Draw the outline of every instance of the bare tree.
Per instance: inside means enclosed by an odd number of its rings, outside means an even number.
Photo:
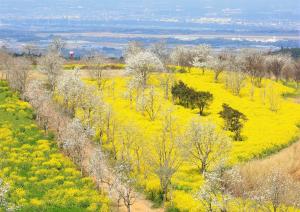
[[[162,63],[157,56],[150,52],[144,51],[130,57],[126,60],[126,64],[127,66],[126,68],[128,73],[132,73],[137,80],[141,86],[142,88],[146,88],[149,75],[151,72],[155,72],[164,71],[164,67]]]
[[[299,86],[300,78],[300,60],[294,60],[290,59],[292,60],[288,60],[283,68],[282,72],[282,76],[283,76],[286,82],[286,83],[290,80],[294,80],[296,83],[296,88],[300,87]]]
[[[260,51],[251,49],[247,49],[241,52],[241,62],[240,60],[241,66],[240,65],[241,69],[242,70],[246,73],[249,74],[251,81],[252,84],[257,86],[260,87],[261,85],[262,79],[265,75],[265,58],[264,54]]]
[[[169,111],[165,114],[161,132],[155,143],[155,148],[154,146],[155,151],[153,155],[151,155],[149,161],[150,165],[153,169],[155,175],[159,178],[161,190],[163,194],[163,201],[164,203],[169,200],[169,191],[171,187],[172,183],[172,177],[177,171],[181,164],[181,160],[179,156],[179,152],[178,145],[181,139],[178,133],[178,129],[176,129],[174,118],[171,111]]]
[[[25,57],[29,59],[28,60],[32,63],[30,64],[36,65],[37,61],[36,62],[36,58],[38,55],[38,49],[36,45],[32,43],[28,43],[30,44],[27,44],[23,46],[23,50],[25,54]]]
[[[105,116],[105,126],[104,131],[107,143],[110,144],[111,150],[112,158],[116,160],[118,159],[118,152],[116,140],[116,136],[118,124],[117,123],[116,117],[112,108],[108,105],[106,109]]]
[[[171,71],[166,72],[168,73],[163,74],[160,78],[160,86],[163,88],[164,92],[164,97],[167,101],[169,99],[171,91],[171,89],[174,84],[176,80],[175,81],[175,76],[173,72]]]
[[[96,54],[97,55],[93,55],[87,58],[86,59],[85,61],[88,66],[88,71],[91,78],[96,80],[97,86],[99,91],[101,91],[104,87],[107,80],[104,76],[103,74],[104,70],[104,64],[105,64],[107,60],[102,55]]]
[[[29,44],[24,45],[23,49],[26,55],[31,56],[33,56],[37,54],[37,48],[33,43],[29,43]]]
[[[295,69],[293,75],[293,79],[295,80],[297,88],[299,88],[300,78],[300,59],[298,59],[295,63]]]
[[[289,60],[291,61],[287,61],[287,62],[283,68],[282,71],[282,76],[287,84],[288,82],[288,81],[292,80],[296,69],[296,62],[293,60]]]
[[[27,86],[30,70],[30,64],[28,60],[23,58],[13,58],[8,71],[8,81],[10,86],[14,91],[18,91],[21,95],[22,99],[23,97],[23,95],[26,89],[26,84]]]
[[[137,85],[136,80],[134,79],[132,79],[128,81],[127,84],[127,89],[124,95],[125,98],[129,100],[130,104],[130,108],[132,109],[132,106],[135,98],[135,94],[136,95],[138,94],[135,92],[137,88],[136,89]]]
[[[290,60],[290,56],[284,55],[268,55],[266,59],[266,67],[270,73],[271,72],[273,74],[277,82],[279,80],[282,74],[283,69],[285,66]]]
[[[49,46],[49,51],[56,52],[60,55],[62,54],[62,51],[66,45],[66,43],[59,37],[54,37]]]
[[[168,48],[166,43],[162,41],[163,42],[156,43],[151,46],[151,52],[153,52],[161,61],[164,66],[165,71],[166,73],[161,76],[160,79],[161,83],[160,84],[163,89],[165,94],[164,95],[165,99],[169,99],[170,92],[171,88],[175,81],[173,72],[168,66],[171,61],[170,60],[170,52]]]
[[[267,93],[266,93],[268,100],[270,108],[271,111],[276,112],[280,109],[280,95],[276,89],[274,89],[273,83],[270,83],[267,88]]]
[[[169,62],[169,57],[170,53],[166,43],[164,41],[160,41],[162,42],[155,43],[150,47],[150,51],[158,57],[164,66],[166,70],[167,68],[167,66]]]
[[[207,45],[200,45],[195,48],[195,55],[193,63],[194,66],[199,68],[202,69],[202,73],[204,74],[206,66],[207,67],[208,67],[208,63],[209,57],[211,53],[211,47]]]
[[[9,74],[9,70],[12,62],[12,57],[9,53],[7,49],[5,47],[1,47],[0,50],[0,68],[1,74],[0,78],[2,79],[6,79],[8,74]]]
[[[235,95],[237,96],[240,95],[241,90],[245,85],[245,81],[246,77],[245,73],[244,73],[240,71],[227,71],[225,83],[226,83],[226,87]]]
[[[203,173],[214,168],[221,161],[226,158],[229,153],[231,146],[229,138],[222,132],[217,130],[215,125],[211,123],[203,123],[197,120],[193,120],[190,125],[187,131],[185,138],[186,138],[183,144],[183,152],[198,168],[200,173]]]
[[[213,70],[215,74],[214,78],[215,82],[217,82],[219,78],[219,76],[222,72],[227,70],[229,66],[229,61],[230,55],[228,51],[223,51],[221,52],[209,57],[208,63],[208,67],[212,69]]]
[[[97,135],[99,140],[99,144],[102,146],[104,141],[103,138],[106,132],[107,123],[106,125],[107,118],[109,122],[110,120],[110,116],[107,117],[108,114],[106,113],[110,113],[110,109],[109,106],[100,100],[101,101],[97,101],[94,110],[93,108],[93,113],[91,117],[91,122],[92,122],[91,126],[93,126],[95,130],[96,135]]]
[[[136,55],[139,53],[144,51],[144,49],[143,44],[139,42],[133,41],[134,42],[129,42],[126,48],[125,47],[124,56],[126,60],[127,60],[127,59]]]
[[[153,86],[151,86],[149,90],[150,91],[146,93],[145,102],[145,110],[151,121],[154,121],[156,118],[161,108],[161,104],[159,99],[159,95],[155,92],[155,90]]]
[[[63,65],[64,61],[59,52],[55,51],[49,51],[45,56],[41,57],[39,61],[38,62],[38,66],[41,71],[45,73],[46,73],[47,77],[48,84],[51,92],[54,92],[57,86],[58,77],[62,74]]]
[[[195,54],[195,50],[194,52],[192,48],[190,48],[182,46],[178,46],[171,52],[170,59],[172,63],[178,66],[181,66],[182,68],[187,67],[189,70],[193,65]]]

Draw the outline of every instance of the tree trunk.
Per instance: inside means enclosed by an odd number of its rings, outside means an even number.
[[[129,204],[126,204],[127,212],[131,212],[131,208]]]
[[[202,162],[201,164],[200,173],[203,174],[206,170],[207,166],[206,162]]]

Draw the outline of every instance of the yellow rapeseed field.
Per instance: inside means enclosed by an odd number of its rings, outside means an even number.
[[[204,76],[200,70],[193,68],[190,73],[175,73],[175,80],[181,80],[189,86],[199,91],[208,91],[212,93],[214,97],[212,104],[206,112],[208,116],[200,117],[198,109],[191,110],[174,104],[171,97],[167,101],[164,97],[163,90],[160,85],[164,74],[152,74],[148,83],[155,87],[157,101],[161,105],[160,114],[156,120],[151,121],[148,116],[136,110],[135,103],[130,103],[128,97],[127,84],[131,77],[116,77],[109,80],[103,93],[105,102],[111,105],[119,126],[134,126],[139,132],[142,138],[138,141],[143,143],[143,148],[148,152],[152,152],[155,145],[155,139],[161,130],[162,122],[162,115],[164,111],[171,109],[176,119],[176,123],[182,130],[186,127],[192,119],[200,119],[214,122],[221,130],[223,122],[218,113],[221,111],[223,102],[245,114],[248,119],[242,131],[243,141],[232,142],[233,146],[229,161],[230,165],[250,160],[256,157],[260,157],[268,155],[281,149],[296,140],[299,132],[300,114],[300,105],[296,103],[291,99],[284,99],[281,94],[294,92],[294,90],[281,84],[268,79],[264,79],[261,88],[251,86],[250,80],[246,80],[245,85],[242,90],[240,96],[233,95],[225,86],[224,79],[221,78],[218,83],[214,82],[213,76],[213,72],[207,70]],[[193,165],[185,161],[173,178],[172,183],[174,188],[172,194],[174,204],[181,210],[199,210],[199,203],[193,198],[193,194],[201,185],[203,178],[197,171]],[[148,175],[147,178],[139,175],[139,184],[148,192],[159,190],[159,180],[154,176]],[[142,173],[147,172],[147,163],[143,163],[144,168]],[[93,84],[93,81],[86,79],[85,83]]]

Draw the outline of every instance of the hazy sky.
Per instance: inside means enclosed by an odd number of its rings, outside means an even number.
[[[35,16],[43,17],[44,16],[50,16],[77,15],[81,17],[95,17],[97,14],[105,12],[113,12],[131,16],[132,15],[140,15],[141,17],[144,15],[162,16],[167,14],[173,16],[221,16],[227,15],[241,17],[258,16],[262,15],[263,17],[272,18],[272,16],[277,16],[284,19],[299,19],[300,4],[300,0],[0,0],[0,17],[4,17],[9,15],[34,17]]]

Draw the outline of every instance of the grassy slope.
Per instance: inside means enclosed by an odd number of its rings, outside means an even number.
[[[12,93],[4,82],[0,80],[0,154],[1,158],[0,163],[0,177],[7,183],[9,183],[10,188],[8,200],[19,206],[21,211],[94,211],[99,210],[108,211],[108,199],[104,196],[98,194],[91,179],[82,177],[72,162],[61,153],[59,151],[54,141],[49,137],[45,136],[38,128],[33,120],[33,114],[28,104],[19,100],[17,95]]]
[[[213,121],[221,128],[223,124],[218,114],[223,103],[227,103],[245,114],[249,120],[246,124],[242,133],[245,137],[245,141],[233,143],[233,149],[229,159],[232,164],[249,160],[255,157],[265,156],[282,148],[290,144],[298,134],[299,130],[296,125],[300,122],[300,107],[299,105],[281,97],[281,93],[293,92],[293,89],[289,88],[268,80],[263,81],[265,88],[255,88],[253,101],[250,97],[250,85],[249,81],[242,91],[240,96],[234,96],[225,88],[224,83],[215,83],[213,80],[213,74],[209,72],[203,75],[195,69],[192,73],[176,74],[177,80],[182,80],[190,86],[198,90],[208,91],[214,94],[214,100],[208,112],[209,116],[199,117],[198,110],[191,110],[175,105],[170,101],[163,98],[162,89],[156,88],[157,96],[162,105],[162,111],[171,108],[176,116],[179,125],[183,128],[194,118],[199,118]],[[143,136],[142,142],[147,151],[151,152],[155,143],[155,139],[161,127],[161,122],[160,118],[153,122],[135,110],[135,103],[130,107],[129,100],[124,98],[126,90],[126,84],[129,78],[122,77],[111,79],[105,92],[105,100],[111,104],[118,119],[119,125],[130,125],[137,126]],[[198,204],[192,199],[192,194],[201,184],[202,178],[191,164],[185,163],[181,168],[174,178],[173,183],[176,189],[173,193],[174,203],[181,209],[188,209],[195,208]],[[158,189],[159,181],[153,176],[144,181],[142,179],[141,184],[146,187],[146,191]],[[281,107],[277,112],[270,111],[269,97],[271,92],[275,92],[274,97]],[[150,80],[152,84],[159,86],[159,78],[162,76],[153,75]],[[266,92],[266,98],[262,98]]]

